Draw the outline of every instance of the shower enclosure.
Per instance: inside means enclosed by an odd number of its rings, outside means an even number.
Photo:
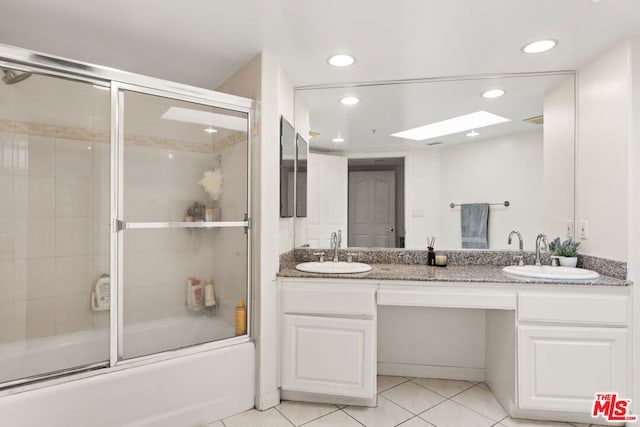
[[[252,101],[226,94],[71,61],[0,45],[0,66],[4,78],[0,86],[0,326],[0,389],[77,372],[109,369],[185,355],[250,341],[250,319],[236,331],[235,309],[241,300],[251,314],[250,266],[251,242],[250,170]]]

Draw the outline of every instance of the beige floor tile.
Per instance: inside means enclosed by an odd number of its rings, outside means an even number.
[[[435,392],[447,397],[451,397],[474,386],[475,383],[467,381],[421,378],[414,378],[412,381]]]
[[[418,414],[438,404],[445,400],[444,397],[413,382],[407,382],[390,389],[380,394],[391,401],[408,410],[414,414]]]
[[[408,381],[405,377],[393,376],[388,376],[379,375],[377,378],[377,392],[380,393],[391,388]]]
[[[208,427],[224,427],[224,424],[220,421],[216,421],[212,423],[210,423],[206,426]]]
[[[398,427],[432,427],[432,424],[429,423],[421,418],[417,417],[415,417],[399,425]]]
[[[362,425],[344,412],[340,410],[332,413],[324,416],[309,423],[304,425],[304,427],[320,427],[318,426],[327,427],[362,427]]]
[[[277,410],[296,426],[299,426],[338,410],[338,408],[334,405],[288,401],[284,401],[276,407]]]
[[[489,427],[494,425],[494,421],[475,412],[455,402],[449,400],[420,414],[420,418],[424,419],[435,426],[440,427]]]
[[[508,417],[500,421],[501,424],[507,427],[572,427],[572,424],[562,422],[544,421],[523,419],[510,418]]]
[[[273,408],[263,412],[252,409],[225,419],[223,420],[224,426],[229,427],[291,427],[292,425],[286,418],[275,409]]]
[[[411,418],[413,414],[381,396],[378,396],[378,402],[377,407],[373,408],[358,407],[350,406],[344,409],[344,411],[361,423],[368,427],[393,427]]]
[[[507,414],[497,401],[491,392],[486,388],[485,388],[478,385],[453,397],[452,400],[485,416],[497,422],[502,420]]]

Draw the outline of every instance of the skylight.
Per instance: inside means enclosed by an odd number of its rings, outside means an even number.
[[[179,107],[171,107],[162,115],[162,119],[179,121],[188,123],[192,123],[210,126],[226,129],[247,132],[247,121],[245,118],[216,113]]]
[[[390,136],[420,141],[463,132],[494,125],[510,121],[511,120],[485,111],[479,111],[472,113],[433,123],[415,128],[395,133]]]

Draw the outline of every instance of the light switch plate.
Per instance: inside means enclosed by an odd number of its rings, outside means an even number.
[[[580,239],[588,239],[588,221],[584,220],[580,220],[582,221],[579,221],[578,231]]]
[[[573,239],[574,235],[574,221],[572,220],[567,220],[566,223],[566,231],[565,233],[567,238],[569,239]]]

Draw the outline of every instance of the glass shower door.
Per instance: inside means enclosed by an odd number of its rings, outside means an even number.
[[[245,335],[247,323],[236,325],[236,306],[247,305],[249,248],[248,229],[248,112],[224,108],[207,103],[175,98],[168,94],[123,85],[119,97],[120,137],[118,155],[120,161],[116,245],[119,249],[119,292],[122,305],[117,315],[119,324],[118,360],[127,359]],[[244,312],[240,309],[240,324]]]
[[[96,284],[105,282],[108,295],[109,279],[100,277],[110,272],[109,249],[110,131],[109,88],[91,83],[21,71],[0,63],[9,78],[0,83],[0,388],[68,372],[109,365],[109,300],[96,304]]]

